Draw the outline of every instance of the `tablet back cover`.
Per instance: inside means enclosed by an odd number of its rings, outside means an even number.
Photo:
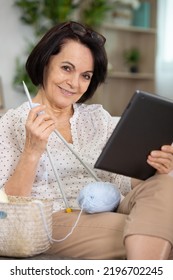
[[[96,162],[94,167],[100,169],[144,180],[155,174],[155,169],[148,165],[146,161],[149,154],[152,150],[159,150],[162,145],[171,144],[173,141],[173,102],[167,99],[148,93],[140,91],[136,91],[121,117],[120,120]]]

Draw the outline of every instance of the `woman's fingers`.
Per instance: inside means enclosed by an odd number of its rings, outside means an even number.
[[[157,160],[153,160],[152,158],[152,160],[148,158],[147,160],[148,164],[149,164],[154,168],[160,173],[168,173],[172,170],[172,166],[170,162],[170,161],[165,160],[157,158]]]
[[[40,155],[43,153],[46,148],[47,143],[50,135],[55,129],[55,122],[53,118],[51,116],[44,112],[45,106],[41,105],[38,106],[30,110],[26,123],[26,134],[25,151],[27,148],[27,151],[34,152]]]
[[[173,171],[173,146],[167,145],[166,145],[162,147],[160,151],[152,151],[150,155],[149,155],[147,160],[148,164],[149,164],[156,169],[160,173],[169,173],[172,169]]]
[[[55,123],[52,117],[46,113],[44,112],[45,106],[43,105],[38,105],[30,110],[26,123],[26,129],[27,129],[33,132],[37,133],[37,129],[39,132],[39,133],[45,131],[45,129],[51,126]]]
[[[46,107],[45,105],[39,105],[34,107],[29,111],[28,118],[29,121],[34,121],[37,117],[37,116],[42,114],[46,112],[44,111]]]

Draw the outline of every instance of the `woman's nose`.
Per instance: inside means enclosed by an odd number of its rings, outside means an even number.
[[[72,88],[77,88],[79,85],[79,75],[78,74],[74,74],[70,76],[67,82]]]

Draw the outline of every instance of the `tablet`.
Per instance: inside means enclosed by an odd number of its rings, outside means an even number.
[[[149,165],[146,161],[148,156],[152,150],[159,150],[163,144],[172,144],[173,140],[173,101],[167,99],[156,95],[137,90],[124,111],[118,123],[96,162],[94,168],[100,169],[128,176],[134,178],[145,180],[154,174],[156,170]]]

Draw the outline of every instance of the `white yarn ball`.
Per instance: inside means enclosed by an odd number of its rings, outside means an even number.
[[[95,183],[90,183],[85,186],[80,192],[78,198],[78,203],[79,205],[85,212],[90,213],[108,212],[113,211],[115,210],[120,202],[121,196],[120,192],[117,186],[114,185],[108,182],[93,182]]]

